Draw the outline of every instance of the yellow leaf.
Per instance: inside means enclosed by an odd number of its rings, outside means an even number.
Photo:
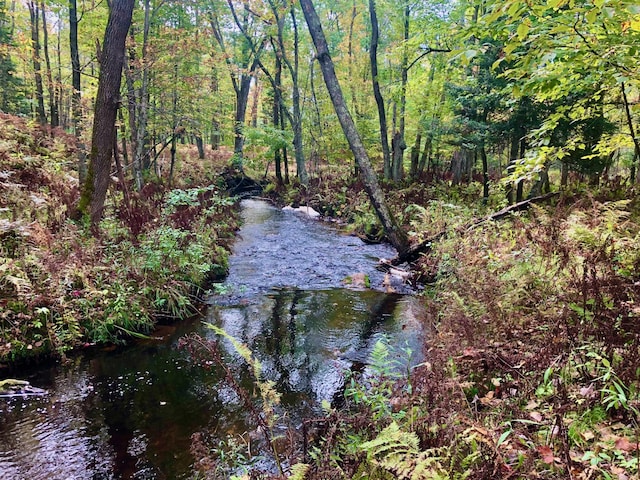
[[[634,19],[629,22],[630,24],[630,28],[635,31],[640,31],[640,19]]]

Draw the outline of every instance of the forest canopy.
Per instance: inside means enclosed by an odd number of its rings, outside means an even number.
[[[347,103],[374,167],[388,180],[396,182],[444,178],[457,185],[475,179],[483,182],[483,198],[500,190],[510,203],[549,189],[551,181],[565,186],[572,175],[598,184],[602,177],[635,183],[640,149],[637,136],[639,89],[640,6],[628,0],[564,1],[374,1],[314,1]],[[294,175],[301,184],[352,157],[327,94],[304,18],[297,2],[216,0],[160,1],[136,1],[126,39],[117,110],[117,138],[124,154],[124,173],[134,179],[138,191],[151,176],[174,176],[176,142],[193,142],[204,156],[204,149],[233,148],[235,166],[269,172],[284,184]],[[76,133],[81,145],[90,145],[103,44],[110,10],[124,2],[10,2],[0,1],[0,111],[28,116],[40,124]],[[167,172],[157,161],[162,153],[174,152]],[[79,177],[84,181],[86,159],[79,156]]]

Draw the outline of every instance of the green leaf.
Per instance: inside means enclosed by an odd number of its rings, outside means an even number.
[[[520,23],[518,27],[517,28],[517,35],[520,40],[524,40],[526,37],[530,29],[530,26],[527,21]]]

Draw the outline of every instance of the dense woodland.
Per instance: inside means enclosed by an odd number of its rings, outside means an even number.
[[[0,1],[0,358],[9,363],[53,356],[64,359],[73,351],[102,342],[123,342],[150,332],[158,320],[177,320],[196,312],[205,287],[224,276],[238,213],[233,187],[247,182],[279,204],[312,205],[325,216],[341,219],[367,241],[390,240],[416,281],[433,285],[423,294],[433,334],[425,347],[427,361],[399,381],[385,366],[385,345],[376,352],[379,379],[347,388],[344,408],[327,408],[328,419],[314,422],[316,444],[303,452],[294,431],[285,442],[266,437],[281,474],[302,478],[632,478],[639,474],[640,307],[640,210],[636,198],[640,152],[640,6],[633,0],[342,1],[216,0]],[[194,440],[203,478],[222,478],[238,471],[204,436]],[[253,400],[265,411],[265,432],[278,420],[267,416],[274,398],[258,377],[262,397]],[[197,355],[216,354],[201,344]]]

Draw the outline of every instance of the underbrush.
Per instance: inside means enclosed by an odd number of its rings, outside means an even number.
[[[512,216],[506,223],[488,223],[462,231],[456,230],[434,247],[434,252],[422,261],[424,268],[435,271],[437,293],[431,304],[436,332],[428,347],[429,365],[416,371],[416,396],[433,399],[422,408],[429,412],[444,411],[454,438],[465,438],[468,427],[481,431],[492,452],[490,474],[473,472],[472,478],[630,478],[638,475],[640,360],[640,311],[638,307],[640,254],[639,224],[632,218],[633,205],[629,201],[599,202],[589,197],[567,206],[561,202],[553,211],[534,207],[530,213]]]
[[[74,168],[73,139],[60,132],[53,135],[14,117],[4,116],[0,120],[0,180],[3,184],[0,199],[0,360],[11,362],[53,354],[61,356],[71,348],[105,342],[120,343],[132,337],[148,334],[159,319],[182,319],[195,313],[201,289],[207,282],[226,274],[229,243],[237,226],[235,202],[225,196],[215,182],[213,169],[206,173],[202,161],[188,162],[189,151],[181,167],[183,181],[170,188],[160,179],[148,183],[145,188],[125,201],[121,192],[114,189],[98,236],[92,236],[88,224],[73,222],[70,217],[79,194]]]
[[[640,366],[640,225],[635,202],[584,195],[562,197],[555,206],[533,207],[527,212],[514,214],[500,221],[474,222],[499,205],[490,203],[479,210],[451,198],[445,200],[427,197],[403,209],[403,221],[417,242],[447,232],[415,266],[436,283],[426,296],[430,334],[424,347],[425,362],[414,368],[392,366],[388,354],[394,345],[377,345],[368,376],[350,376],[343,406],[325,405],[325,415],[289,430],[282,456],[286,458],[283,474],[260,472],[247,467],[241,478],[293,478],[442,479],[555,478],[583,480],[599,478],[624,480],[640,476]],[[200,440],[198,454],[204,458],[227,458],[228,444],[205,447]],[[349,188],[331,193],[340,209],[357,211],[358,201],[349,202]],[[248,456],[235,441],[236,465],[242,465]],[[398,191],[393,198],[411,198]]]

